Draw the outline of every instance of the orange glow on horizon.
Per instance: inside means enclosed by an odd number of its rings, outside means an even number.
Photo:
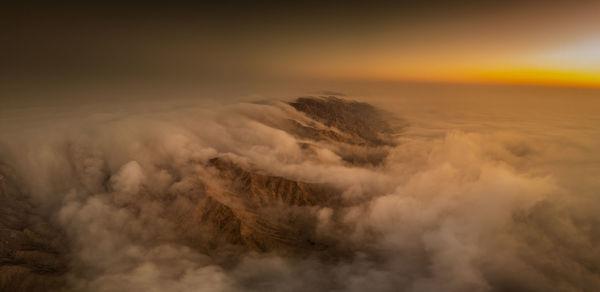
[[[522,69],[520,70],[510,70],[486,72],[473,76],[473,81],[497,83],[521,84],[532,85],[564,86],[575,87],[600,87],[600,73],[592,72],[554,70],[546,69]]]
[[[568,70],[524,68],[522,69],[490,69],[454,70],[448,69],[443,72],[442,71],[432,72],[412,70],[411,74],[396,73],[388,72],[391,70],[383,70],[379,72],[373,71],[363,71],[358,74],[344,74],[341,79],[361,81],[359,80],[364,80],[388,82],[411,82],[473,84],[495,84],[545,86],[574,87],[595,88],[600,88],[600,72],[591,72]],[[325,77],[329,79],[340,79],[340,73],[327,76]]]
[[[502,84],[577,87],[600,88],[600,69],[590,68],[556,68],[539,64],[504,66],[500,65],[498,61],[486,64],[479,64],[475,61],[463,60],[456,62],[439,63],[435,65],[427,64],[400,64],[391,62],[387,65],[381,63],[377,64],[330,64],[320,68],[321,76],[330,79],[365,80],[391,82],[420,82],[445,83]]]

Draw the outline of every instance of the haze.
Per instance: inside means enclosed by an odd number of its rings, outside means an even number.
[[[0,291],[594,291],[600,289],[600,62],[599,1],[453,1],[336,3],[310,2],[296,3],[147,4],[129,5],[52,4],[6,5],[1,20],[0,85]]]

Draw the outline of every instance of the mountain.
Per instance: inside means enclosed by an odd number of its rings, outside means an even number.
[[[173,224],[177,238],[170,239],[213,257],[214,261],[226,267],[235,264],[240,255],[249,252],[263,253],[267,252],[300,257],[313,255],[325,260],[332,260],[350,255],[346,249],[333,241],[320,237],[316,233],[318,223],[316,213],[323,208],[341,208],[341,191],[332,185],[294,180],[259,169],[254,165],[239,165],[225,155],[220,154],[205,162],[198,162],[198,166],[213,174],[222,185],[219,189],[201,184],[191,192],[176,194],[153,194],[148,196],[152,202],[164,206],[165,213],[160,215]],[[48,217],[28,201],[27,192],[19,188],[18,180],[0,172],[0,200],[5,203],[0,205],[0,291],[50,291],[64,284],[64,276],[69,266],[69,247],[68,240],[58,226],[51,225]],[[337,154],[347,163],[359,166],[375,166],[383,163],[389,148],[395,145],[394,135],[399,132],[389,122],[387,114],[368,104],[331,97],[302,97],[288,103],[302,118],[289,118],[281,123],[268,125],[281,129],[298,138],[301,148],[307,155],[319,148],[326,148]],[[184,208],[176,208],[175,196],[184,196],[188,199]],[[135,203],[126,209],[134,213],[139,211]],[[107,187],[104,192],[110,193],[111,189]]]
[[[396,133],[390,124],[386,113],[369,104],[355,101],[349,101],[332,96],[316,98],[314,97],[302,97],[297,99],[289,104],[297,110],[304,113],[313,120],[324,125],[330,129],[326,130],[319,130],[314,127],[301,125],[292,133],[312,139],[330,139],[334,141],[354,145],[375,147],[380,146],[394,146],[395,142],[392,136]]]
[[[367,103],[346,100],[333,96],[324,96],[322,97],[301,97],[289,103],[294,109],[306,115],[309,120],[303,121],[291,119],[281,128],[301,139],[305,139],[306,143],[302,146],[309,150],[317,144],[332,151],[351,164],[361,166],[376,166],[382,163],[387,156],[389,148],[396,145],[395,136],[401,133],[407,123],[394,117],[390,114]]]
[[[63,234],[54,226],[47,223],[47,218],[40,214],[24,194],[17,186],[15,179],[9,176],[0,168],[0,218],[0,291],[45,291],[55,289],[63,284],[62,277],[67,269],[67,244]]]

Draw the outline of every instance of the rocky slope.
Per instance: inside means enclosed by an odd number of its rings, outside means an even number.
[[[296,136],[308,140],[305,146],[308,150],[316,142],[331,150],[349,163],[359,165],[377,165],[383,162],[388,153],[388,148],[395,146],[396,142],[394,136],[401,132],[406,125],[403,121],[396,119],[389,114],[369,104],[355,101],[349,101],[332,96],[326,97],[303,97],[289,103],[296,110],[303,113],[309,118],[308,122],[302,123],[296,120],[290,120],[286,130]]]
[[[200,165],[214,174],[224,184],[222,189],[214,189],[201,185],[191,193],[179,194],[187,197],[190,205],[183,209],[166,207],[163,216],[175,226],[178,242],[212,256],[224,266],[235,264],[236,257],[246,252],[270,252],[295,256],[315,255],[322,259],[334,259],[346,254],[343,247],[316,235],[316,212],[321,208],[339,206],[341,191],[332,186],[293,180],[247,166],[238,165],[224,156],[217,156]],[[68,270],[69,247],[64,234],[28,202],[26,192],[19,189],[18,181],[0,173],[0,241],[0,291],[51,291],[63,285],[63,276]],[[344,100],[333,97],[300,98],[288,104],[307,118],[302,120],[291,118],[277,126],[301,140],[301,146],[307,154],[319,147],[328,148],[342,157],[347,163],[361,165],[376,165],[382,163],[387,154],[387,149],[395,144],[393,137],[397,132],[387,121],[384,113],[368,104]],[[165,205],[174,204],[173,195],[153,194],[155,203]],[[134,211],[138,208],[134,205],[124,207]]]
[[[312,119],[330,128],[329,130],[318,130],[313,127],[298,125],[297,131],[291,130],[295,134],[313,139],[317,138],[330,139],[335,141],[354,145],[369,146],[373,147],[378,146],[392,146],[396,144],[393,138],[394,131],[389,123],[389,117],[385,118],[386,113],[376,108],[369,104],[355,101],[348,101],[332,96],[327,97],[305,97],[299,98],[289,104],[297,110],[304,113]]]
[[[63,284],[61,276],[67,271],[67,262],[66,258],[67,246],[64,236],[56,227],[49,224],[46,219],[27,199],[23,192],[18,189],[14,179],[0,171],[0,291],[45,291],[55,289]]]

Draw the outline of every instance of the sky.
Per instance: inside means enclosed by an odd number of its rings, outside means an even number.
[[[209,83],[245,80],[336,80],[530,84],[535,85],[600,86],[600,20],[597,16],[600,6],[598,1],[422,1],[416,2],[380,1],[336,3],[309,1],[298,3],[259,2],[241,3],[228,1],[217,4],[125,5],[76,5],[50,4],[10,5],[3,10],[1,34],[2,38],[0,79],[6,84],[118,83]]]

